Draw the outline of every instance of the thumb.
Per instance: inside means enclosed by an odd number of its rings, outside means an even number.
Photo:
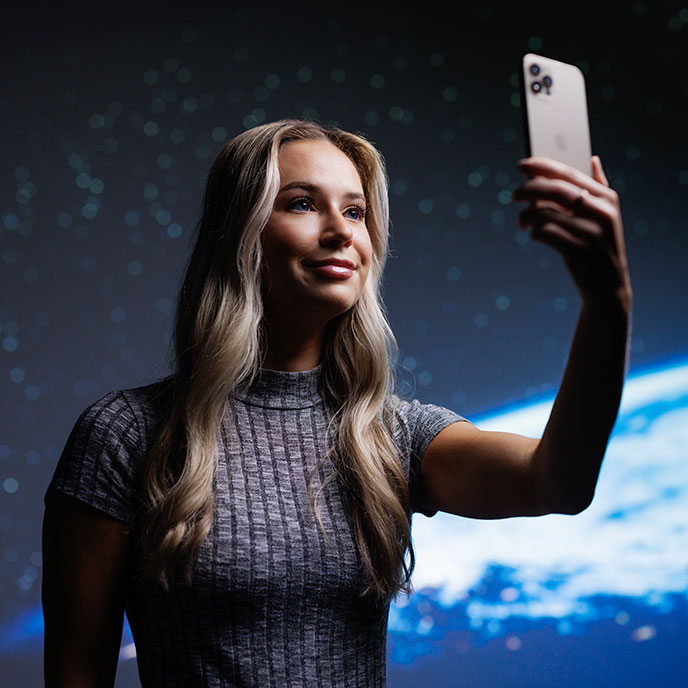
[[[603,169],[601,161],[598,155],[594,155],[591,159],[592,164],[593,178],[606,186],[610,186],[607,178]]]

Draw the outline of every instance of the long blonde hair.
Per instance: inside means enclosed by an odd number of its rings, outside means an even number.
[[[180,564],[188,580],[196,553],[208,535],[213,517],[213,482],[216,463],[218,430],[228,398],[238,389],[250,384],[260,367],[264,351],[261,288],[261,234],[269,218],[279,187],[278,158],[280,147],[289,141],[321,139],[330,141],[351,159],[359,173],[369,209],[366,221],[373,249],[373,262],[362,294],[355,306],[329,324],[322,362],[322,390],[333,412],[334,442],[330,451],[340,479],[351,500],[355,539],[371,580],[366,591],[388,595],[407,588],[414,561],[410,535],[410,502],[408,486],[391,433],[390,412],[385,403],[391,388],[391,363],[396,351],[395,340],[382,309],[379,288],[388,246],[389,217],[386,173],[381,155],[363,137],[303,120],[284,120],[250,129],[231,140],[215,160],[208,177],[196,242],[179,297],[175,333],[176,369],[168,387],[168,413],[147,458],[143,479],[146,524],[143,537],[146,570],[167,586],[169,573]],[[317,495],[312,500],[318,518]]]

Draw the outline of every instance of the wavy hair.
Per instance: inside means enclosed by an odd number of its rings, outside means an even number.
[[[169,574],[180,566],[189,581],[195,555],[209,533],[213,516],[213,489],[217,451],[217,435],[227,400],[238,389],[250,384],[259,370],[264,353],[263,308],[261,293],[261,234],[268,221],[279,187],[278,155],[281,145],[298,140],[328,140],[350,158],[359,173],[369,209],[366,221],[373,249],[373,262],[361,296],[354,306],[329,324],[324,347],[321,382],[324,395],[332,410],[333,443],[327,455],[333,458],[337,476],[349,496],[356,542],[370,577],[369,591],[388,596],[407,589],[414,561],[410,535],[410,500],[408,486],[391,433],[391,411],[385,402],[391,389],[391,363],[396,353],[396,343],[381,305],[380,283],[388,246],[389,212],[385,163],[377,150],[361,136],[302,120],[284,120],[249,129],[228,142],[213,164],[208,177],[195,247],[189,261],[178,302],[175,331],[175,371],[167,389],[168,411],[157,438],[147,456],[143,478],[143,494],[146,517],[142,543],[145,569],[167,587]],[[310,499],[321,528],[317,503],[324,485]]]

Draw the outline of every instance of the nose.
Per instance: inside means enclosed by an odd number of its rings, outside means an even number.
[[[332,208],[323,216],[321,229],[320,242],[323,245],[327,245],[346,246],[351,244],[354,236],[353,228],[348,220],[343,217],[339,209]]]

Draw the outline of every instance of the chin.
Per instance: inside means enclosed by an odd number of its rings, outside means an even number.
[[[340,317],[355,307],[358,299],[343,299],[341,300],[334,300],[318,301],[317,308],[322,312],[324,320],[330,321]]]
[[[325,310],[326,308],[326,316],[327,320],[333,320],[340,317],[348,312],[353,309],[356,304],[355,300],[354,302],[350,302],[337,304],[328,304],[322,309]]]
[[[323,308],[330,309],[337,315],[344,313],[353,307],[359,300],[361,296],[360,291],[349,288],[344,288],[345,285],[330,285],[327,289],[319,290],[313,295],[314,301],[321,305]]]

